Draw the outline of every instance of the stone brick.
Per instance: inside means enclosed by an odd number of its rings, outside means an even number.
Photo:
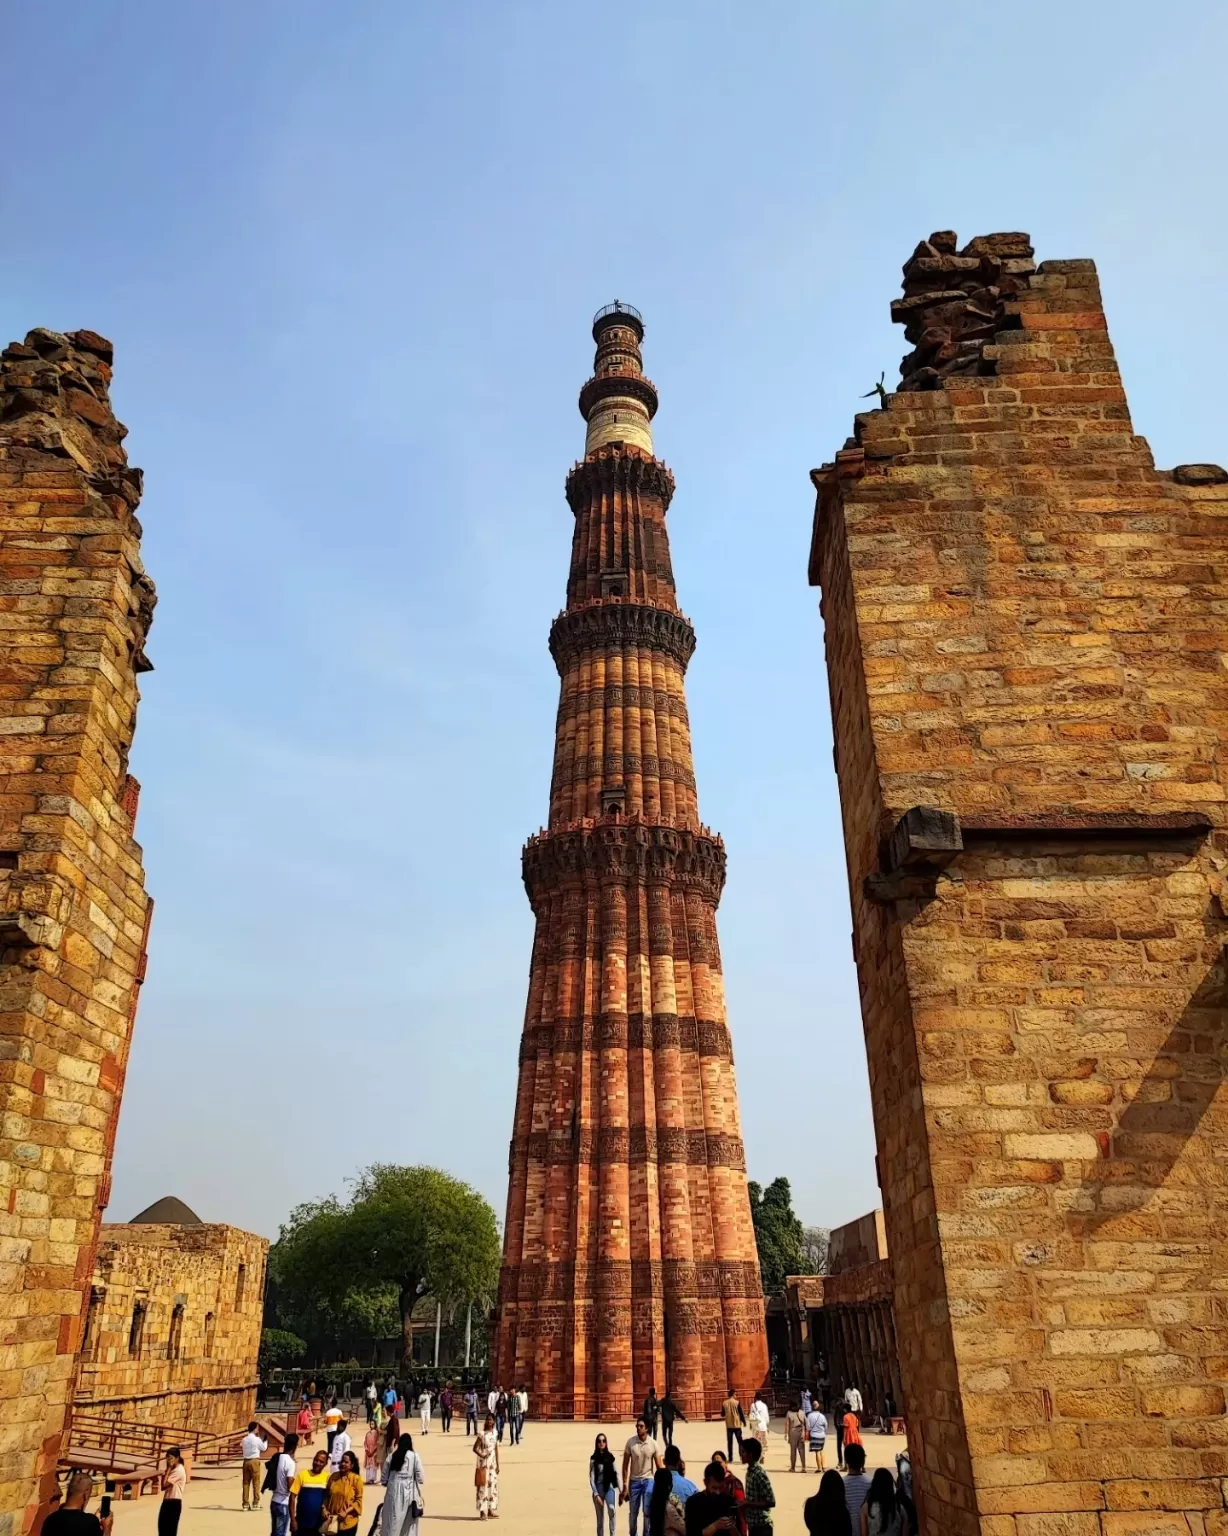
[[[1228,851],[1224,734],[1228,726],[1228,675],[1213,659],[1228,643],[1217,594],[1228,579],[1228,477],[1206,465],[1163,473],[1131,426],[1090,262],[1011,266],[978,242],[941,279],[954,285],[936,299],[930,262],[955,255],[954,237],[940,231],[906,266],[901,318],[911,345],[899,391],[856,419],[854,440],[812,477],[818,493],[810,562],[822,606],[854,930],[903,1376],[926,1536],[1036,1517],[1103,1514],[1100,1530],[1200,1530],[1222,1453],[1228,1314],[1223,1305],[1225,1160],[1222,1021],[1228,995],[1221,868]],[[944,866],[901,871],[880,860],[895,825],[916,808],[955,817],[963,843]],[[1035,1425],[1005,1423],[1015,1441],[994,1440],[993,1406],[1033,1392],[1050,1406]]]

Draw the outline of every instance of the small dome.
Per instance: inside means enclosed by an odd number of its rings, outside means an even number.
[[[132,1218],[130,1224],[156,1224],[199,1225],[203,1224],[197,1214],[177,1197],[167,1196],[158,1200]]]

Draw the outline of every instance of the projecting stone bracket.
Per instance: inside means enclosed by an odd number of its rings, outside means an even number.
[[[880,857],[881,869],[865,878],[863,889],[867,899],[881,905],[893,905],[900,902],[924,902],[933,898],[938,876],[964,848],[959,818],[953,812],[917,805],[903,814],[882,846]]]

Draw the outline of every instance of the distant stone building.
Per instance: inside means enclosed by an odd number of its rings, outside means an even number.
[[[830,1232],[829,1273],[822,1276],[791,1276],[786,1279],[785,1306],[790,1374],[811,1383],[828,1379],[833,1400],[844,1386],[856,1386],[862,1394],[866,1413],[882,1415],[889,1395],[897,1413],[904,1413],[892,1298],[892,1268],[887,1248],[883,1211],[877,1210]]]
[[[159,1201],[127,1223],[102,1225],[87,1311],[73,1412],[215,1431],[228,1431],[247,1421],[254,1408],[269,1240],[227,1225],[203,1223],[183,1202],[170,1198]]]

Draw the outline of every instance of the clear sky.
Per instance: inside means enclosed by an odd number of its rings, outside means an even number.
[[[501,1214],[532,922],[519,878],[519,847],[546,813],[557,683],[545,636],[563,597],[571,524],[562,478],[584,443],[575,395],[591,366],[590,314],[617,296],[646,313],[646,368],[661,390],[656,445],[679,479],[670,521],[680,598],[700,637],[688,682],[702,814],[729,846],[721,931],[751,1177],[789,1174],[804,1219],[836,1224],[878,1203],[816,596],[806,585],[812,466],[833,455],[881,370],[894,380],[905,343],[888,319],[902,261],[930,230],[1030,229],[1040,257],[1095,257],[1135,417],[1161,463],[1228,459],[1223,409],[1227,8],[1218,4],[1032,0],[1026,7],[708,0],[484,0],[63,0],[3,7],[5,118],[0,304],[5,340],[38,325],[96,328],[116,341],[115,402],[146,480],[145,557],[160,591],[133,765],[144,786],[139,828],[157,912],[119,1133],[112,1220],[173,1192],[203,1215],[273,1234],[290,1205],[334,1190],[369,1160],[435,1161],[477,1184]]]

